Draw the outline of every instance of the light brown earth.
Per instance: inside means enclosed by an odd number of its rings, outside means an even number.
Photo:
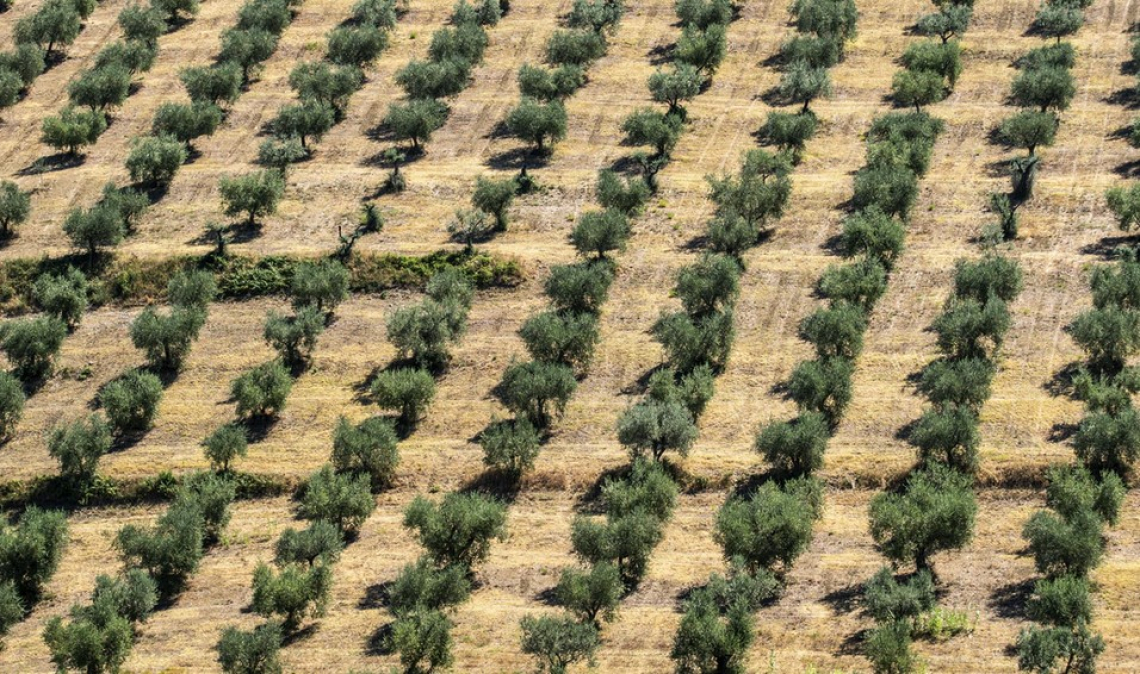
[[[972,240],[987,220],[986,197],[1006,184],[997,162],[1009,155],[985,137],[1005,114],[1012,59],[1040,41],[1023,35],[1037,7],[1036,0],[980,0],[965,47],[965,69],[954,95],[931,110],[946,121],[911,224],[907,251],[873,317],[855,380],[855,401],[829,448],[827,511],[778,604],[759,612],[751,671],[868,670],[855,641],[869,622],[849,607],[851,590],[883,564],[866,531],[866,507],[876,488],[911,465],[912,452],[894,433],[922,411],[906,379],[936,354],[927,327],[947,297],[954,260],[978,254]],[[1005,650],[1023,624],[1017,596],[1035,576],[1018,534],[1042,494],[1012,486],[1072,452],[1049,438],[1054,425],[1078,421],[1080,406],[1045,389],[1055,373],[1080,355],[1062,329],[1090,301],[1085,280],[1099,244],[1118,235],[1101,195],[1138,156],[1114,134],[1135,114],[1110,96],[1129,87],[1127,28],[1140,17],[1136,2],[1097,0],[1078,38],[1077,93],[1054,147],[1046,150],[1035,199],[1023,210],[1022,238],[1009,249],[1027,275],[992,396],[983,413],[983,489],[975,541],[964,551],[936,559],[947,606],[976,614],[976,632],[941,644],[918,644],[931,672],[1013,672],[1017,664]],[[765,63],[788,33],[785,0],[745,0],[729,31],[730,53],[711,88],[689,106],[691,123],[661,181],[662,191],[639,220],[603,317],[602,339],[594,363],[509,515],[510,536],[479,571],[481,586],[456,615],[456,672],[515,672],[531,668],[518,646],[518,618],[547,608],[540,595],[572,560],[568,531],[580,498],[603,472],[626,460],[611,431],[633,383],[662,357],[645,332],[660,312],[675,306],[667,291],[710,211],[703,175],[734,169],[770,108],[760,98],[779,78]],[[565,237],[577,213],[591,206],[593,174],[630,152],[620,145],[620,119],[649,100],[644,86],[654,48],[669,46],[678,33],[670,0],[627,0],[628,12],[607,56],[592,67],[589,84],[568,102],[568,138],[536,174],[548,190],[516,204],[511,229],[485,249],[521,259],[533,279],[516,290],[481,293],[428,420],[402,447],[400,475],[337,568],[334,598],[327,617],[283,652],[288,672],[385,671],[395,658],[373,654],[369,639],[390,620],[369,598],[419,552],[400,524],[401,510],[417,493],[455,490],[482,472],[480,450],[469,441],[499,409],[488,394],[507,363],[524,352],[513,331],[542,305],[541,281],[549,265],[572,259]],[[816,305],[812,283],[835,260],[825,245],[838,231],[853,172],[863,162],[862,135],[874,115],[890,108],[884,98],[914,19],[930,8],[925,0],[860,0],[860,35],[834,72],[835,97],[814,106],[824,124],[795,173],[791,205],[767,243],[748,254],[733,355],[703,422],[701,438],[683,468],[726,486],[765,469],[750,445],[756,426],[794,411],[773,389],[807,353],[794,328]],[[66,102],[66,84],[118,30],[113,21],[125,0],[104,0],[63,63],[38,79],[27,99],[4,113],[0,134],[0,176],[34,189],[34,216],[0,258],[64,253],[60,224],[68,208],[92,204],[106,180],[124,180],[129,138],[145,131],[158,104],[183,97],[176,72],[216,56],[219,33],[235,21],[238,0],[206,0],[197,19],[162,39],[158,60],[80,167],[30,175],[21,173],[51,151],[36,141],[40,120]],[[518,97],[513,74],[522,63],[536,60],[568,1],[512,0],[512,12],[490,32],[488,56],[423,158],[408,166],[409,192],[380,199],[390,219],[384,232],[361,240],[360,250],[423,253],[446,246],[446,221],[468,198],[477,177],[519,145],[493,132]],[[341,124],[320,143],[314,159],[291,172],[285,202],[258,237],[233,248],[253,253],[330,251],[337,231],[381,185],[385,171],[369,162],[387,146],[368,136],[399,93],[392,76],[407,60],[424,54],[431,34],[450,14],[451,0],[414,0]],[[199,153],[120,251],[148,257],[201,249],[204,224],[222,219],[216,188],[218,176],[252,169],[262,124],[294,97],[285,79],[296,60],[319,57],[324,33],[350,14],[351,0],[308,0],[263,72],[216,135],[197,144]],[[396,293],[348,301],[321,342],[313,368],[297,381],[282,419],[251,450],[241,469],[299,479],[326,461],[337,415],[361,419],[371,412],[356,399],[359,384],[394,357],[383,333],[384,316],[417,296]],[[147,623],[126,667],[133,672],[215,672],[213,645],[225,624],[255,625],[247,610],[251,570],[293,518],[290,501],[272,499],[239,503],[225,544],[211,552],[181,598]],[[262,316],[280,300],[216,305],[182,375],[166,392],[155,428],[139,443],[105,459],[104,472],[119,478],[204,467],[199,440],[232,414],[228,381],[271,354],[260,338]],[[642,588],[623,602],[619,621],[605,629],[599,672],[667,672],[678,594],[724,566],[710,532],[727,487],[683,496]],[[84,414],[100,384],[142,361],[126,334],[136,309],[106,308],[90,313],[62,350],[61,374],[30,400],[16,437],[0,451],[0,475],[9,480],[53,473],[42,435],[56,420]],[[87,596],[95,575],[118,568],[109,540],[123,523],[150,521],[158,509],[81,510],[71,516],[72,540],[46,600],[6,640],[0,671],[51,672],[40,634],[46,621]],[[1140,590],[1140,497],[1133,494],[1097,573],[1097,627],[1108,641],[1101,672],[1136,672],[1140,654],[1135,598]],[[35,2],[0,15],[0,42]]]

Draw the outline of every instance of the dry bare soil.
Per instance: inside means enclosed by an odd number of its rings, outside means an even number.
[[[882,484],[911,466],[914,454],[894,434],[922,411],[907,378],[936,355],[927,327],[947,297],[954,260],[974,254],[989,192],[1004,189],[1003,150],[987,142],[988,132],[1005,114],[1012,59],[1040,41],[1026,35],[1037,0],[978,0],[957,92],[931,110],[946,121],[910,229],[907,251],[872,319],[855,380],[855,401],[829,448],[827,510],[782,599],[760,613],[750,667],[756,671],[867,670],[853,639],[870,623],[849,605],[852,589],[883,564],[867,533],[867,504]],[[1006,649],[1024,624],[1019,598],[1035,572],[1022,551],[1021,526],[1043,500],[1039,489],[1022,487],[1048,463],[1071,458],[1069,447],[1049,440],[1053,425],[1077,422],[1081,408],[1045,388],[1056,372],[1080,356],[1062,327],[1090,302],[1085,280],[1103,242],[1117,235],[1103,199],[1104,188],[1122,181],[1137,154],[1113,134],[1135,114],[1112,97],[1135,81],[1127,72],[1128,29],[1140,16],[1131,0],[1096,0],[1076,43],[1078,92],[1054,147],[1046,150],[1036,196],[1023,215],[1022,238],[1011,250],[1027,274],[991,400],[983,412],[982,489],[976,539],[964,550],[935,560],[946,589],[943,604],[977,615],[974,635],[917,647],[933,672],[1013,672],[1017,665]],[[612,429],[635,381],[662,358],[646,329],[675,302],[666,292],[710,212],[703,176],[734,169],[769,110],[761,96],[779,77],[765,62],[788,34],[786,0],[742,0],[740,18],[729,27],[729,55],[711,87],[689,107],[691,123],[661,181],[662,189],[636,227],[605,313],[598,356],[509,514],[510,536],[479,571],[479,588],[456,615],[456,672],[514,672],[531,668],[518,646],[520,616],[552,609],[540,598],[572,560],[569,531],[582,497],[605,471],[626,461]],[[664,672],[678,616],[678,595],[724,565],[711,534],[714,514],[733,484],[765,469],[750,445],[757,425],[793,410],[774,388],[808,350],[795,336],[795,324],[817,305],[812,283],[834,259],[826,244],[837,232],[870,119],[891,106],[884,98],[914,19],[931,8],[927,0],[860,0],[859,35],[834,73],[835,96],[815,106],[824,124],[795,175],[792,200],[772,239],[748,255],[733,353],[684,469],[716,486],[683,496],[641,588],[623,602],[619,621],[605,628],[599,672]],[[511,230],[485,249],[521,260],[531,279],[518,289],[481,293],[428,420],[402,447],[400,476],[338,566],[329,614],[282,652],[288,672],[385,671],[395,659],[375,654],[372,638],[390,619],[374,596],[420,550],[400,525],[402,508],[417,494],[458,488],[481,472],[481,452],[470,440],[499,409],[489,393],[507,363],[524,352],[513,332],[540,306],[544,270],[573,256],[566,237],[575,214],[591,205],[594,174],[630,151],[620,145],[619,121],[648,98],[644,85],[655,52],[677,36],[671,0],[627,0],[628,12],[607,56],[591,68],[589,84],[568,102],[569,135],[537,175],[548,190],[519,200]],[[65,253],[60,226],[67,209],[93,203],[106,180],[124,181],[129,138],[146,131],[159,103],[183,98],[177,70],[214,59],[220,33],[237,19],[238,0],[204,0],[199,18],[161,40],[159,58],[81,166],[37,174],[25,170],[52,151],[37,141],[40,120],[66,102],[66,85],[118,31],[113,20],[128,0],[103,0],[65,62],[45,74],[0,124],[0,175],[34,191],[34,215],[0,259]],[[492,174],[518,142],[493,133],[517,98],[514,74],[522,63],[535,60],[570,0],[512,0],[510,14],[492,30],[488,55],[423,158],[408,166],[409,191],[380,199],[390,221],[383,233],[362,239],[361,250],[421,253],[447,246],[446,219],[470,196],[476,174]],[[400,92],[392,76],[407,60],[425,53],[431,33],[450,15],[451,0],[416,0],[340,124],[320,143],[313,159],[292,171],[284,204],[258,237],[233,246],[241,252],[318,254],[332,249],[336,232],[385,179],[372,159],[387,146],[369,134]],[[319,55],[325,32],[350,15],[352,0],[307,0],[264,70],[215,136],[206,140],[119,253],[151,257],[202,250],[204,224],[222,219],[216,187],[219,176],[253,168],[261,125],[294,96],[285,80],[294,62]],[[372,412],[356,398],[360,383],[394,356],[382,329],[386,313],[418,298],[409,292],[346,302],[277,424],[251,450],[241,469],[299,479],[326,462],[336,417],[363,418]],[[126,667],[131,672],[215,672],[213,646],[223,625],[256,623],[248,610],[250,573],[294,515],[287,498],[240,502],[224,545],[210,552],[184,594],[145,625]],[[108,475],[133,478],[205,466],[198,442],[232,412],[227,382],[271,353],[259,338],[264,311],[284,305],[277,300],[216,305],[185,370],[165,394],[155,428],[141,442],[104,460]],[[55,472],[43,439],[52,422],[84,414],[100,385],[143,358],[129,346],[128,325],[139,308],[105,308],[90,313],[62,350],[61,373],[32,398],[14,439],[0,450],[0,474],[10,480]],[[149,522],[155,508],[83,509],[70,516],[72,539],[46,600],[7,638],[0,671],[51,672],[41,633],[47,620],[87,597],[95,576],[118,568],[110,538],[126,522]],[[1132,494],[1097,572],[1096,627],[1107,639],[1102,672],[1133,672],[1140,668],[1140,494]],[[0,17],[0,41],[38,2],[25,0]]]

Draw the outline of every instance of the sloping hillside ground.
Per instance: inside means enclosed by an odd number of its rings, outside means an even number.
[[[759,614],[751,669],[799,672],[811,667],[866,670],[854,637],[870,623],[850,607],[852,590],[882,565],[867,533],[866,505],[884,482],[909,467],[914,454],[894,433],[922,410],[906,379],[936,355],[927,327],[948,294],[954,259],[974,255],[988,193],[1004,188],[1003,149],[987,143],[987,133],[1005,114],[1012,59],[1040,41],[1024,34],[1037,8],[1036,0],[978,0],[957,92],[931,111],[948,122],[922,187],[905,254],[873,318],[855,379],[855,400],[830,447],[824,476],[832,488],[812,546],[789,575],[786,596]],[[917,647],[934,672],[1014,672],[1007,649],[1024,623],[1019,609],[1033,563],[1020,555],[1022,524],[1043,499],[1039,490],[1022,488],[1049,462],[1071,458],[1070,448],[1048,440],[1053,425],[1078,421],[1080,407],[1047,391],[1048,380],[1079,355],[1062,327],[1090,302],[1085,279],[1100,243],[1117,235],[1102,196],[1137,154],[1113,134],[1135,114],[1109,97],[1135,82],[1121,67],[1129,59],[1127,29],[1140,18],[1135,2],[1097,0],[1076,40],[1078,92],[1022,217],[1022,240],[1012,252],[1027,274],[991,400],[983,411],[982,489],[976,538],[967,549],[935,559],[946,589],[942,604],[977,615],[974,635]],[[711,88],[689,107],[691,122],[647,214],[640,218],[606,309],[596,360],[509,514],[510,540],[496,544],[472,599],[457,612],[455,672],[526,671],[532,664],[518,652],[518,618],[547,608],[541,596],[571,559],[569,527],[582,496],[606,470],[625,461],[611,429],[630,399],[624,390],[661,359],[646,331],[661,310],[673,307],[666,291],[710,212],[703,175],[735,168],[769,109],[761,97],[779,77],[765,62],[787,34],[785,0],[742,0],[740,18],[729,27],[729,55]],[[790,207],[769,241],[748,254],[732,357],[704,419],[701,439],[683,467],[714,486],[682,497],[641,589],[623,603],[619,621],[605,628],[599,672],[667,672],[679,593],[724,566],[711,535],[714,515],[732,484],[764,469],[750,443],[759,423],[788,416],[792,406],[772,390],[807,351],[795,336],[795,324],[816,305],[811,284],[834,258],[828,251],[863,153],[862,134],[879,111],[914,19],[931,7],[926,0],[860,0],[860,34],[834,72],[835,96],[814,106],[824,123],[797,172]],[[399,477],[335,570],[334,598],[327,617],[282,652],[287,671],[385,670],[394,659],[373,654],[372,638],[390,619],[373,598],[419,550],[400,525],[402,508],[417,494],[458,488],[481,471],[481,451],[469,440],[498,409],[488,393],[521,345],[513,331],[540,306],[544,269],[573,255],[565,239],[575,213],[589,205],[594,174],[621,156],[619,121],[645,99],[654,51],[676,38],[671,0],[627,0],[628,11],[608,55],[590,70],[590,83],[568,102],[569,136],[536,175],[548,190],[517,202],[512,229],[485,249],[521,259],[533,279],[518,289],[481,293],[428,420],[402,448]],[[35,191],[33,217],[0,259],[63,252],[60,224],[69,207],[92,204],[107,179],[124,180],[128,139],[147,129],[157,104],[183,95],[174,75],[183,66],[208,63],[217,52],[219,33],[234,22],[239,2],[206,0],[198,19],[162,39],[158,60],[80,167],[42,173],[26,170],[51,151],[35,141],[41,118],[66,102],[66,84],[118,30],[113,21],[126,0],[104,0],[64,62],[37,80],[26,100],[5,112],[0,132],[0,175]],[[469,197],[476,175],[501,170],[518,143],[494,132],[518,96],[513,74],[523,62],[536,60],[568,1],[512,0],[510,14],[492,30],[488,56],[423,158],[408,166],[409,192],[380,200],[389,217],[385,231],[361,240],[360,250],[420,253],[446,246],[446,221]],[[413,0],[386,51],[312,160],[291,171],[285,202],[258,237],[233,247],[246,252],[322,253],[385,176],[370,160],[386,147],[368,135],[399,94],[392,73],[426,49],[430,35],[450,14],[451,0]],[[319,54],[325,32],[349,15],[353,0],[307,0],[262,74],[217,134],[199,143],[198,153],[120,251],[149,257],[199,249],[205,223],[221,219],[217,177],[253,167],[260,125],[292,97],[285,78],[295,60]],[[279,421],[240,466],[245,470],[301,478],[326,461],[337,415],[360,419],[371,413],[355,399],[359,384],[393,356],[382,329],[387,312],[418,297],[395,292],[385,297],[358,297],[343,305]],[[292,517],[288,499],[239,502],[225,544],[208,554],[184,595],[146,624],[126,667],[131,671],[214,671],[213,645],[224,624],[256,624],[248,610],[250,573]],[[184,372],[166,392],[154,430],[135,446],[105,458],[103,471],[121,478],[203,466],[199,440],[230,414],[228,380],[270,354],[259,338],[263,313],[281,301],[216,304]],[[16,479],[54,472],[42,435],[56,419],[82,414],[102,383],[143,359],[128,345],[127,328],[138,309],[106,308],[90,313],[64,346],[60,374],[31,400],[15,438],[0,450],[0,476]],[[52,671],[40,634],[46,621],[88,595],[96,575],[117,568],[110,538],[123,523],[151,521],[156,509],[84,509],[71,516],[72,541],[44,602],[7,637],[0,670],[30,672]],[[1096,573],[1096,624],[1107,641],[1101,672],[1132,672],[1140,658],[1135,597],[1140,590],[1140,495],[1131,494]],[[29,7],[18,4],[0,19],[0,38]]]

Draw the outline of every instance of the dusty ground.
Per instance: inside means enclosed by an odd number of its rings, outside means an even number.
[[[510,515],[511,540],[498,545],[480,575],[484,584],[456,615],[456,671],[525,671],[530,665],[518,652],[517,618],[546,608],[539,595],[572,560],[568,534],[578,498],[603,472],[626,459],[611,431],[632,383],[661,358],[646,332],[660,311],[674,306],[666,292],[709,212],[703,175],[733,169],[769,110],[761,96],[779,77],[765,62],[788,33],[785,0],[747,0],[729,31],[730,53],[710,89],[690,106],[691,123],[661,181],[662,191],[639,221],[606,310],[598,356]],[[417,492],[456,489],[482,471],[479,448],[467,441],[499,410],[488,393],[511,358],[523,353],[514,329],[543,305],[540,281],[548,265],[572,259],[565,237],[576,213],[591,206],[593,174],[630,152],[620,145],[619,120],[648,101],[643,79],[653,70],[653,49],[671,44],[677,33],[670,0],[627,0],[628,12],[607,56],[591,68],[589,84],[568,102],[569,137],[535,174],[549,190],[518,202],[511,230],[485,248],[522,259],[536,279],[515,290],[481,294],[428,421],[402,447],[400,477],[336,570],[335,601],[319,627],[284,651],[289,671],[385,670],[394,660],[372,654],[368,639],[389,620],[367,597],[418,553],[399,525],[400,511]],[[992,398],[983,412],[983,472],[990,478],[1015,478],[1072,455],[1067,446],[1048,441],[1053,425],[1078,421],[1081,407],[1045,389],[1055,372],[1080,356],[1062,327],[1090,302],[1085,279],[1102,243],[1118,236],[1101,194],[1126,176],[1137,153],[1112,135],[1136,114],[1112,96],[1135,81],[1120,68],[1128,59],[1128,27],[1140,17],[1136,3],[1099,0],[1078,38],[1077,96],[1041,172],[1036,197],[1022,212],[1022,239],[1009,249],[1027,273]],[[978,254],[971,240],[987,220],[986,195],[1006,188],[999,162],[1009,154],[985,141],[988,132],[1005,114],[1012,59],[1040,41],[1023,35],[1038,4],[1033,0],[986,0],[978,4],[957,92],[931,111],[946,120],[910,229],[908,250],[873,318],[856,376],[856,399],[830,448],[825,473],[834,486],[855,478],[871,485],[910,466],[912,452],[894,433],[922,411],[906,379],[936,355],[927,327],[949,292],[954,259]],[[836,96],[815,106],[824,124],[794,175],[794,197],[771,240],[751,252],[738,311],[736,345],[686,469],[714,480],[743,478],[764,468],[750,446],[757,425],[793,412],[773,389],[808,351],[795,337],[795,324],[816,306],[811,286],[833,257],[826,242],[838,232],[852,172],[863,163],[862,135],[874,115],[890,108],[883,99],[915,18],[930,7],[924,0],[861,0],[860,35],[833,74]],[[69,207],[92,204],[105,180],[123,180],[128,140],[147,129],[159,103],[182,95],[177,70],[212,61],[239,2],[206,0],[197,19],[162,39],[159,58],[81,166],[32,175],[25,170],[51,151],[36,141],[40,120],[66,103],[66,84],[118,30],[113,21],[125,0],[104,0],[63,62],[38,80],[26,100],[5,112],[0,141],[0,175],[35,189],[34,216],[0,258],[63,252],[59,226]],[[513,75],[522,63],[536,60],[567,1],[512,0],[512,12],[493,29],[486,60],[421,159],[408,166],[409,192],[379,199],[389,216],[388,228],[361,241],[362,249],[419,253],[446,246],[446,223],[481,173],[509,172],[519,144],[494,132],[518,97]],[[328,251],[336,228],[376,192],[386,173],[371,160],[388,145],[369,136],[399,92],[392,74],[425,51],[431,34],[450,14],[451,1],[414,0],[386,52],[311,161],[291,171],[285,202],[259,236],[234,247],[256,253]],[[751,669],[798,673],[810,666],[866,670],[851,640],[867,623],[843,599],[882,564],[866,533],[866,506],[874,491],[835,488],[811,549],[791,573],[785,598],[760,614]],[[325,32],[350,14],[351,1],[307,0],[257,82],[237,102],[222,131],[198,144],[199,153],[121,249],[144,256],[196,249],[204,224],[221,219],[216,178],[252,167],[260,125],[294,97],[285,79],[296,60],[320,56]],[[1016,662],[1004,651],[1022,624],[1016,592],[1033,577],[1032,562],[1019,556],[1021,525],[1042,500],[1033,490],[993,489],[982,492],[977,539],[966,551],[937,559],[948,606],[979,613],[974,636],[918,647],[934,672],[1011,672]],[[337,415],[360,419],[371,412],[356,399],[360,382],[394,356],[382,333],[384,316],[416,296],[354,297],[322,339],[313,368],[297,381],[282,419],[251,449],[246,470],[302,477],[326,461]],[[155,428],[145,438],[105,459],[105,472],[126,477],[202,466],[200,439],[232,415],[227,382],[270,354],[260,339],[262,317],[277,301],[216,305],[185,370],[166,392]],[[241,503],[227,544],[210,553],[186,594],[147,625],[127,667],[132,671],[212,671],[212,646],[222,625],[255,623],[247,608],[251,570],[292,516],[287,500]],[[606,629],[599,671],[666,672],[678,593],[724,566],[711,537],[712,517],[726,494],[714,491],[684,497],[642,589],[623,603],[620,621]],[[55,471],[41,438],[52,422],[84,413],[102,383],[142,361],[126,336],[135,309],[92,311],[64,347],[61,374],[31,400],[16,437],[0,451],[0,474],[15,478]],[[147,521],[154,509],[79,512],[72,517],[74,539],[47,601],[9,636],[0,663],[14,671],[51,671],[39,634],[45,621],[88,594],[96,574],[116,569],[109,538],[127,520]],[[1130,672],[1140,660],[1133,599],[1140,588],[1140,527],[1133,495],[1098,575],[1097,627],[1109,641],[1101,671]],[[34,2],[0,15],[0,43]]]

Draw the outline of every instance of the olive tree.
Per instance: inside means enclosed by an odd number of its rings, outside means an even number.
[[[196,138],[212,135],[220,124],[223,118],[222,110],[213,103],[195,103],[187,104],[168,102],[159,106],[155,113],[152,125],[152,133],[156,136],[169,136],[189,146]]]
[[[231,216],[245,215],[247,224],[251,227],[256,226],[258,218],[273,214],[276,210],[278,202],[283,194],[285,185],[283,176],[275,170],[267,169],[240,176],[225,176],[220,179],[219,186],[225,214]]]
[[[88,285],[86,276],[73,267],[69,267],[60,275],[48,273],[42,274],[37,278],[33,288],[33,296],[37,307],[46,314],[63,322],[73,331],[78,325],[88,305]]]
[[[756,436],[754,446],[757,452],[763,455],[776,473],[792,477],[808,476],[823,467],[824,455],[830,435],[828,420],[821,413],[807,412],[799,416],[790,422],[773,422],[761,427]]]
[[[705,78],[697,68],[687,63],[678,63],[668,70],[659,69],[648,79],[648,86],[654,100],[659,103],[666,103],[669,107],[668,114],[674,115],[683,113],[683,103],[697,96],[705,82]]]
[[[139,370],[132,370],[105,385],[99,392],[99,403],[105,412],[111,427],[118,434],[148,430],[152,426],[163,391],[162,383],[155,374]]]
[[[295,315],[287,316],[270,311],[266,320],[263,335],[266,342],[273,348],[284,363],[293,368],[302,368],[310,362],[319,337],[325,327],[325,316],[315,307],[310,306],[299,309]]]
[[[393,103],[384,119],[384,125],[389,128],[396,139],[410,141],[413,149],[418,151],[422,145],[430,140],[433,133],[443,126],[448,114],[446,106],[438,100],[430,99],[414,99],[406,103]]]
[[[152,186],[163,186],[168,184],[188,157],[188,152],[185,143],[172,137],[164,136],[148,136],[135,139],[125,163],[132,180],[138,184]]]
[[[435,397],[436,389],[435,381],[430,372],[417,368],[397,368],[383,371],[374,378],[370,388],[373,400],[383,409],[394,410],[398,412],[397,420],[402,430],[406,432],[415,428]]]
[[[817,99],[830,97],[832,91],[832,87],[829,73],[827,69],[822,67],[814,67],[805,61],[798,61],[791,64],[783,74],[777,87],[777,93],[783,100],[790,104],[801,105],[801,114],[809,113],[811,102]]]
[[[508,211],[518,190],[518,186],[515,180],[511,179],[495,180],[480,176],[476,181],[476,187],[471,199],[474,207],[495,218],[495,231],[506,231],[508,224]]]
[[[75,487],[84,488],[93,482],[101,457],[110,450],[112,441],[110,428],[101,416],[94,414],[81,419],[56,425],[52,430],[48,438],[48,453],[60,463],[60,474],[64,481]]]
[[[26,386],[31,386],[42,380],[51,374],[55,359],[67,334],[66,324],[57,319],[45,316],[36,318],[8,320],[0,325],[0,350],[4,353],[12,367],[12,373]]]
[[[176,307],[166,313],[160,313],[152,307],[145,308],[132,323],[130,329],[131,340],[135,347],[144,351],[149,364],[156,369],[172,372],[179,370],[205,322],[206,314],[204,310],[196,307]]]
[[[6,238],[12,236],[15,232],[15,228],[25,222],[30,212],[30,192],[21,191],[18,185],[6,180],[0,183],[0,236]]]
[[[1041,112],[1033,110],[1024,110],[1003,121],[998,128],[998,134],[1004,143],[1011,147],[1025,149],[1030,155],[1034,155],[1037,148],[1050,146],[1054,143],[1058,122],[1057,116],[1051,112]]]
[[[247,434],[243,426],[232,422],[221,425],[202,442],[205,456],[215,471],[228,472],[233,462],[240,457],[246,457],[248,442]]]
[[[0,442],[10,439],[22,417],[26,396],[21,382],[14,376],[6,372],[0,371]]]
[[[262,418],[277,416],[283,409],[292,386],[293,381],[288,371],[280,360],[273,360],[266,363],[256,366],[233,380],[231,387],[231,394],[238,404],[236,410],[239,417]]]
[[[549,144],[553,144],[563,139],[566,133],[567,117],[563,104],[556,100],[543,103],[530,98],[524,98],[508,115],[506,123],[510,132],[522,140],[535,146],[535,151],[544,152]]]
[[[584,256],[592,253],[597,260],[605,260],[610,252],[624,250],[630,234],[629,218],[619,210],[610,209],[603,211],[588,211],[580,215],[578,221],[570,235],[570,240],[579,254]]]
[[[215,648],[218,653],[218,662],[225,674],[280,674],[281,666],[278,655],[283,639],[281,623],[274,621],[269,621],[247,631],[230,626],[223,631]]]
[[[419,495],[405,510],[404,526],[413,532],[427,551],[431,559],[440,567],[458,565],[470,570],[488,557],[493,539],[503,540],[506,535],[506,509],[501,503],[480,494],[453,492],[444,496],[438,505]]]
[[[538,428],[546,428],[564,412],[566,405],[576,389],[577,383],[571,368],[564,364],[530,361],[514,363],[507,367],[494,393],[503,405],[517,415],[526,419]]]
[[[960,548],[972,539],[977,505],[971,486],[972,479],[953,470],[936,464],[911,474],[903,492],[888,492],[877,495],[870,504],[870,529],[872,537],[882,553],[894,563],[914,562],[919,571],[931,569],[931,557],[941,551]]]
[[[190,67],[180,71],[179,78],[193,103],[220,106],[232,103],[240,96],[243,80],[241,67],[237,63],[225,61],[212,67]]]
[[[275,572],[269,565],[262,563],[255,568],[252,583],[253,595],[251,604],[254,612],[268,618],[282,616],[282,629],[287,633],[294,632],[306,616],[323,617],[331,591],[332,577],[331,567],[322,564],[307,568],[292,563]]]
[[[1023,70],[1015,78],[1011,86],[1011,97],[1018,106],[1026,108],[1036,108],[1042,112],[1066,110],[1075,94],[1075,83],[1069,69],[1061,67],[1049,66],[1031,70]]]
[[[41,140],[46,144],[73,157],[78,155],[80,149],[95,142],[107,128],[107,120],[102,113],[94,111],[84,111],[68,106],[63,109],[58,116],[48,116],[44,118],[41,127]]]
[[[390,421],[379,417],[373,417],[354,425],[342,416],[338,421],[334,434],[331,462],[337,471],[369,475],[373,491],[377,491],[389,485],[394,477],[399,458],[397,447],[398,437],[394,428]]]
[[[325,465],[310,477],[306,485],[299,512],[306,520],[330,522],[346,537],[355,536],[364,522],[375,508],[375,502],[371,493],[370,479],[368,475],[357,475],[336,473],[330,465]]]
[[[811,542],[813,522],[820,516],[820,486],[809,478],[790,481],[782,487],[768,481],[748,499],[732,498],[723,505],[717,514],[714,537],[721,546],[727,559],[739,558],[751,571],[786,572]]]
[[[521,648],[522,652],[535,657],[538,662],[537,672],[559,674],[565,673],[570,665],[584,661],[593,665],[595,653],[602,643],[596,626],[588,622],[579,622],[569,617],[535,616],[524,616],[521,620],[522,639]]]

